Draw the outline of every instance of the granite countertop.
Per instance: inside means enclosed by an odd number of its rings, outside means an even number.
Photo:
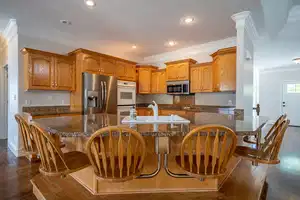
[[[33,107],[23,107],[23,112],[29,113],[32,116],[38,116],[53,115],[74,114],[78,114],[78,115],[82,114],[82,113],[81,109],[77,108],[77,109],[70,108],[70,106],[35,106]],[[170,110],[183,110],[193,112],[208,112],[217,113],[222,112],[222,110],[226,111],[233,112],[235,106],[219,106],[197,105],[184,105],[164,104],[158,104],[159,108],[159,109]],[[138,108],[147,108],[150,103],[140,103],[136,104],[137,109]]]
[[[74,114],[78,114],[78,115],[82,114],[82,113],[81,109],[71,109],[70,106],[35,106],[33,107],[23,107],[23,112],[29,113],[32,116],[38,116],[53,115]]]
[[[118,115],[104,114],[81,115],[75,116],[71,116],[48,118],[36,119],[32,120],[51,134],[57,134],[63,137],[88,137],[98,129],[109,126],[121,126],[133,128],[139,132],[144,136],[183,136],[197,126],[209,124],[217,124],[224,125],[234,130],[237,135],[250,135],[257,134],[267,121],[268,119],[264,117],[253,116],[245,117],[243,121],[234,119],[233,115],[229,115],[216,113],[196,113],[190,117],[191,124],[178,124],[174,125],[168,124],[158,124],[154,125],[152,124],[128,125],[120,124]]]

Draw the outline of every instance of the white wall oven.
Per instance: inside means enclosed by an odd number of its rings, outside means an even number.
[[[118,124],[120,125],[123,118],[130,115],[130,109],[134,106],[136,105],[136,84],[135,82],[121,81],[119,79],[118,84],[117,102],[118,104],[117,112],[118,120]]]
[[[117,102],[118,106],[127,106],[125,105],[131,106],[136,104],[136,84],[135,82],[121,81],[119,79],[118,84]]]

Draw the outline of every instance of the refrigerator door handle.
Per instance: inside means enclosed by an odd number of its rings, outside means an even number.
[[[105,107],[104,107],[106,111],[106,106],[107,96],[107,89],[106,82],[104,82],[104,99],[103,97],[104,101],[103,104]]]
[[[102,80],[100,84],[101,86],[100,90],[101,88],[101,96],[100,100],[101,104],[100,108],[102,111],[104,104],[104,100],[103,102],[104,94],[104,87],[103,82]]]

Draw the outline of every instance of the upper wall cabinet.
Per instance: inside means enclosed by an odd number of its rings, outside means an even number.
[[[100,60],[100,66],[101,74],[108,76],[115,76],[116,74],[117,68],[116,64],[116,60],[112,58],[108,57],[102,57],[101,55]]]
[[[165,94],[166,92],[166,70],[165,69],[161,70],[153,71],[151,77],[152,75],[151,84],[151,93],[156,94]]]
[[[136,81],[136,65],[134,64],[122,61],[117,61],[116,63],[117,67],[116,76],[117,76],[119,80],[132,81]]]
[[[212,70],[212,63],[202,63],[200,64],[196,64],[191,67],[191,81],[190,79],[191,87],[191,91],[192,93],[205,92],[212,92],[213,90]]]
[[[70,91],[75,90],[75,69],[74,60],[70,57],[31,49],[26,48],[22,50],[24,57],[24,64],[25,86],[25,90],[65,90]]]
[[[149,94],[151,93],[152,85],[152,72],[158,68],[153,66],[149,66],[145,65],[147,66],[139,66],[137,67],[138,75],[138,79],[137,83],[138,87],[138,93],[141,94]]]
[[[219,92],[220,91],[235,91],[236,89],[236,47],[230,47],[232,48],[227,48],[218,50],[218,51],[211,55],[213,58],[213,91]]]
[[[95,73],[99,73],[101,72],[100,63],[100,58],[99,56],[84,54],[82,60],[83,70],[87,72]]]
[[[195,60],[191,59],[184,59],[186,60],[173,61],[175,62],[170,62],[164,63],[167,65],[166,70],[167,77],[167,81],[176,81],[185,80],[189,80],[190,76],[190,65],[195,64],[196,62]]]

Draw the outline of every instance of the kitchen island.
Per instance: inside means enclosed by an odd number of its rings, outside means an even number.
[[[71,174],[72,177],[94,195],[120,194],[129,193],[177,192],[191,192],[218,191],[235,170],[242,159],[234,157],[230,160],[227,169],[226,174],[222,177],[201,180],[193,178],[179,178],[172,175],[184,173],[180,169],[176,164],[175,157],[179,152],[179,147],[184,136],[193,129],[198,126],[208,124],[218,124],[227,126],[235,131],[238,136],[251,135],[256,135],[260,137],[261,130],[267,121],[265,117],[245,117],[243,121],[237,120],[231,115],[216,113],[205,113],[195,113],[189,116],[190,124],[153,124],[125,125],[120,123],[120,119],[117,115],[101,114],[84,115],[38,119],[34,119],[34,122],[38,124],[49,133],[56,136],[60,136],[66,145],[65,151],[75,150],[79,151],[86,152],[86,143],[89,137],[98,129],[109,126],[120,126],[129,127],[138,131],[145,139],[147,147],[143,173],[150,178],[144,179],[135,179],[131,181],[120,183],[111,183],[96,179],[92,167],[89,167]],[[260,176],[264,181],[265,173]],[[164,156],[164,162],[162,162],[161,156]],[[250,166],[248,169],[250,173],[252,169]],[[264,173],[266,168],[263,168]]]

